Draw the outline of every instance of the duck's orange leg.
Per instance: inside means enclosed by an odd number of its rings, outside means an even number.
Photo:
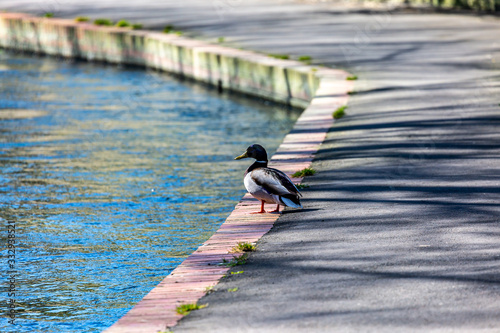
[[[280,213],[279,210],[280,205],[278,204],[275,210],[270,212],[271,213],[278,213],[279,214]]]
[[[266,213],[266,211],[264,209],[264,201],[261,201],[261,210],[258,212],[254,212],[249,214],[255,214]]]

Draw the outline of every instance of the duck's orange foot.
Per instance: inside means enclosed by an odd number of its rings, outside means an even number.
[[[259,214],[266,213],[266,211],[264,209],[264,201],[261,201],[261,210],[258,212],[254,212],[249,214]]]
[[[271,211],[268,213],[275,214],[280,214],[279,207],[281,206],[277,205],[276,209],[272,211]]]

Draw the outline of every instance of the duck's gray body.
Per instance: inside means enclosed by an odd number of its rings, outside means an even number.
[[[294,208],[302,208],[299,198],[300,193],[293,183],[286,174],[276,169],[261,167],[246,173],[244,180],[244,184],[248,192],[257,199],[266,203],[274,203],[278,205],[282,205]]]
[[[267,167],[268,162],[267,157],[267,153],[263,147],[257,144],[255,144],[247,148],[246,152],[234,159],[239,159],[251,157],[257,159],[246,171],[244,179],[244,183],[247,190],[252,196],[261,201],[262,204],[260,213],[264,213],[264,203],[274,203],[278,205],[274,212],[279,212],[279,205],[282,205],[294,208],[302,208],[300,201],[300,193],[297,188],[286,174],[279,170]]]

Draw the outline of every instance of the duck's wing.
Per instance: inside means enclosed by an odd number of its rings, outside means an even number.
[[[263,187],[268,193],[276,195],[280,195],[295,194],[301,196],[299,191],[287,175],[279,170],[271,168],[259,168],[253,170],[250,175],[253,181],[258,185]]]

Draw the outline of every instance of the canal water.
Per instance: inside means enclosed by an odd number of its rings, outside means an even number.
[[[257,142],[267,147],[272,155],[300,113],[261,101],[234,96],[221,95],[207,87],[179,80],[165,74],[139,69],[17,54],[0,50],[0,212],[2,251],[2,299],[1,332],[99,332],[111,325],[154,287],[219,227],[245,192],[242,180],[247,164],[232,161],[250,145]],[[9,303],[15,317],[14,326],[9,315]]]

